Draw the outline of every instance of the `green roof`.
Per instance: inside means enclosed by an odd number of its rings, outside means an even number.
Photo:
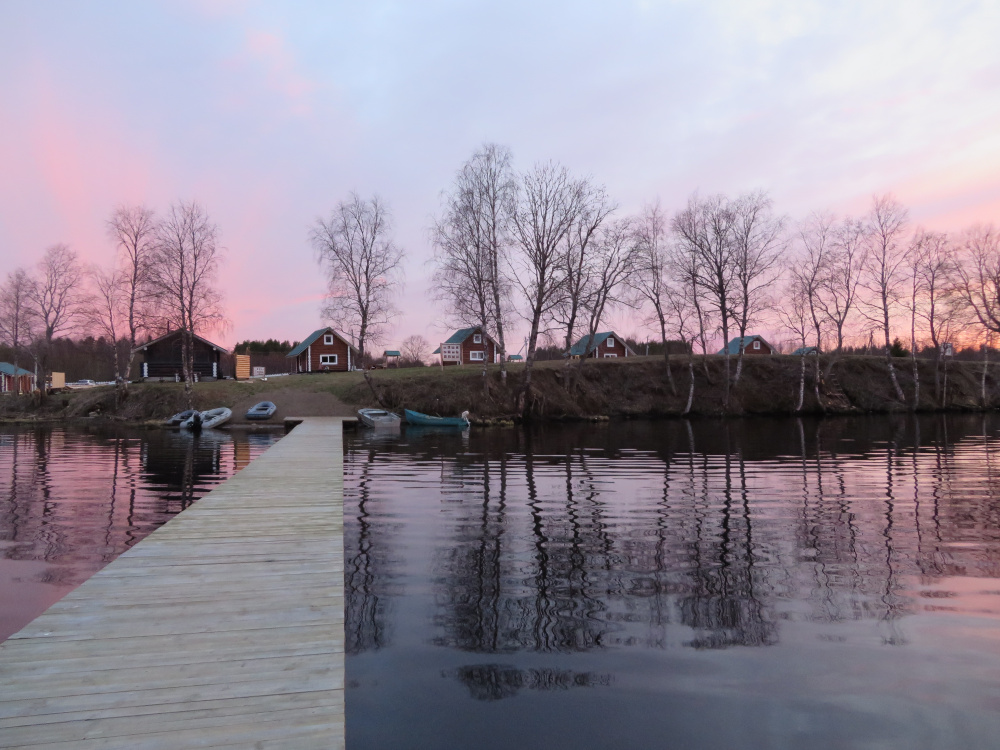
[[[588,354],[602,344],[607,338],[612,337],[617,338],[628,351],[632,351],[625,342],[612,331],[595,334],[590,348]],[[571,348],[567,354],[569,356],[582,356],[584,353],[584,349],[589,338],[589,333],[579,339]]]
[[[478,330],[482,330],[482,326],[474,326],[457,330],[452,336],[443,343],[448,344],[458,344],[463,342],[471,335]],[[440,347],[439,347],[433,351],[432,354],[440,354]]]
[[[400,357],[401,355],[398,350],[385,350],[383,356],[390,357]]]
[[[285,356],[291,358],[296,357],[302,353],[322,335],[329,331],[340,338],[347,343],[350,348],[356,351],[358,349],[348,342],[333,329],[328,326],[315,331]]]
[[[732,355],[739,355],[742,341],[742,348],[747,349],[755,340],[759,340],[765,344],[768,344],[760,335],[750,335],[742,338],[738,337],[732,339],[727,346],[718,352],[719,355],[728,353]]]
[[[0,372],[9,376],[15,376],[15,366],[6,362],[0,362]],[[33,372],[17,367],[16,370],[16,375],[21,376],[33,376]]]

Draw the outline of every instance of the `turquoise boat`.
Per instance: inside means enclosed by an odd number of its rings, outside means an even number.
[[[440,417],[427,415],[422,413],[406,409],[404,410],[406,421],[409,425],[429,426],[467,428],[470,424],[468,417],[469,411],[464,411],[460,417]]]

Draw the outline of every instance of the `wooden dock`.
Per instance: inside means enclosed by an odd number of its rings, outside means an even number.
[[[234,748],[342,748],[344,744],[343,501],[342,419],[306,417],[294,430],[246,467],[80,586],[0,647],[0,748],[127,749]]]

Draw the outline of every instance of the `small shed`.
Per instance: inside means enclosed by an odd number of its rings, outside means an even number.
[[[16,391],[22,393],[31,393],[35,388],[35,377],[34,373],[25,369],[6,362],[0,362],[0,393],[12,393]]]
[[[498,359],[499,348],[495,341],[483,330],[482,326],[472,326],[455,332],[435,350],[432,354],[440,355],[442,366],[470,364],[496,363]]]
[[[597,358],[611,358],[635,356],[635,352],[614,331],[610,331],[595,334],[592,340],[589,334],[580,338],[563,356],[573,358],[579,358],[584,356],[584,352],[589,340],[590,346],[586,353],[586,357]]]
[[[751,335],[740,338],[738,337],[732,339],[727,346],[717,353],[721,355],[728,353],[731,355],[738,355],[741,351],[746,355],[769,355],[773,354],[773,347],[769,344],[759,335]]]
[[[315,331],[289,352],[286,357],[293,360],[292,371],[298,373],[349,371],[354,369],[358,363],[358,350],[346,338],[329,326]]]
[[[144,380],[161,381],[183,380],[182,348],[182,330],[178,329],[137,347],[134,351],[142,357],[141,374]],[[225,349],[194,333],[194,375],[197,380],[215,380],[221,377],[221,356],[226,353]]]
[[[792,352],[792,356],[818,355],[820,353],[819,349],[815,346],[805,346],[798,348]]]
[[[523,355],[517,354],[512,354],[508,356],[508,362],[515,363],[519,363],[524,361]]]
[[[398,367],[401,354],[399,350],[385,350],[383,354],[386,363],[386,367],[392,366],[394,367]]]

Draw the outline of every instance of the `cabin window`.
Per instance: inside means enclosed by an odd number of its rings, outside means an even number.
[[[338,354],[320,354],[320,365],[338,365]]]
[[[760,341],[754,341],[753,344],[753,349],[756,350],[760,350],[761,346],[760,345]]]
[[[482,342],[482,334],[476,333],[478,334],[474,334],[473,339],[473,343],[476,344],[481,344]]]
[[[334,342],[334,338],[332,334],[325,334],[324,337],[324,345],[332,345]]]
[[[615,353],[605,353],[603,358],[617,358],[617,354]]]
[[[615,341],[613,337],[609,337],[607,340],[607,347],[610,348],[614,348],[615,346]]]
[[[485,357],[485,352],[481,351],[470,351],[470,361],[483,361]]]

